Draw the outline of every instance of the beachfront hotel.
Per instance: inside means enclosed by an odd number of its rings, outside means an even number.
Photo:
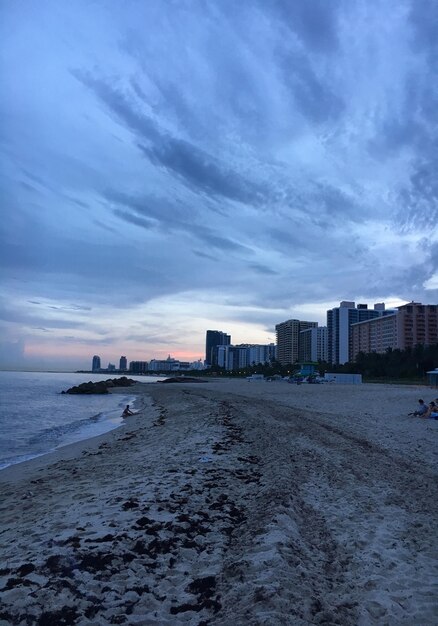
[[[351,327],[353,324],[392,314],[394,311],[385,309],[385,303],[375,303],[373,309],[369,309],[367,304],[356,304],[352,301],[342,301],[339,306],[327,311],[328,347],[328,362],[332,364],[343,364],[352,360],[352,354]]]
[[[283,365],[293,364],[299,360],[300,356],[300,342],[301,332],[310,328],[317,328],[318,324],[317,322],[302,321],[295,319],[291,319],[276,325],[277,351],[277,360]]]
[[[351,360],[355,360],[359,352],[368,353],[374,352],[383,354],[388,348],[404,350],[420,345],[432,345],[438,343],[438,305],[424,305],[420,303],[412,302],[400,307],[386,316],[360,322],[351,325]]]

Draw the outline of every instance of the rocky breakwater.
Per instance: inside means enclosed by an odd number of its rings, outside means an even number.
[[[115,387],[127,387],[137,383],[132,379],[130,379],[125,376],[103,381],[91,382],[93,381],[85,382],[77,386],[74,386],[65,391],[60,392],[63,394],[105,394],[109,393],[109,389]]]

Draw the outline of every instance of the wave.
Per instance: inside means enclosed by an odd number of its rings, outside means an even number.
[[[124,422],[121,413],[126,404],[133,403],[135,398],[127,396],[118,396],[117,404],[93,415],[63,423],[48,426],[29,437],[24,445],[19,446],[21,450],[17,449],[15,454],[6,455],[4,450],[0,458],[0,470],[5,468],[49,453],[66,445],[95,437],[118,427]]]
[[[72,434],[86,427],[105,419],[106,415],[114,411],[110,411],[108,412],[101,412],[93,416],[74,421],[71,422],[49,427],[36,434],[28,440],[29,445],[35,445],[44,442],[49,442],[56,441],[67,435]]]

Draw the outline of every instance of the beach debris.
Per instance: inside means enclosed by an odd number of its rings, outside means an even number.
[[[137,499],[135,498],[129,498],[122,506],[123,510],[127,510],[139,507],[139,503]]]
[[[77,620],[79,616],[77,609],[73,607],[63,606],[60,610],[56,611],[47,611],[42,613],[37,622],[38,626],[68,626],[77,624]]]

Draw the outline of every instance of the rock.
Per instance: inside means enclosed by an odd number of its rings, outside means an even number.
[[[124,387],[131,386],[137,382],[124,376],[123,377],[94,382],[91,381],[83,383],[77,386],[72,387],[66,391],[62,391],[62,393],[73,394],[108,394],[108,388],[119,387]]]

